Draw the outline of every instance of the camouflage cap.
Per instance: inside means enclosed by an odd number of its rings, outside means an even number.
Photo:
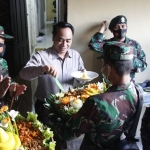
[[[125,16],[121,15],[114,17],[111,21],[109,25],[109,28],[110,30],[114,28],[113,27],[117,24],[123,24],[121,23],[127,24],[127,18]]]
[[[110,42],[106,42],[103,46],[103,50],[102,55],[97,58],[98,59],[104,58],[114,60],[132,60],[134,55],[133,52],[133,47],[131,45],[123,43],[123,42],[112,41]]]
[[[14,37],[9,35],[8,35],[4,33],[4,29],[1,25],[0,27],[0,37],[8,39],[12,39]]]

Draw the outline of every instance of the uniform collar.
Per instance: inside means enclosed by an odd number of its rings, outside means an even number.
[[[133,83],[134,82],[128,82],[130,83],[119,85],[115,85],[110,87],[107,91],[113,91],[111,90],[119,91],[123,91],[128,89],[132,87]]]
[[[129,42],[129,38],[127,37],[125,37],[125,39],[124,43],[128,44]],[[110,39],[112,40],[110,41],[117,41],[115,37],[114,37]]]
[[[127,36],[124,43],[129,44],[130,40]]]

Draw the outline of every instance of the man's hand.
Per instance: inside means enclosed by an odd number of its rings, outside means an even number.
[[[2,75],[0,75],[0,98],[4,96],[5,96],[6,93],[10,85],[11,79],[10,77],[6,77],[4,80]]]
[[[57,71],[55,67],[51,65],[47,66],[49,65],[44,65],[46,66],[42,66],[42,72],[45,72],[43,73],[49,74],[55,77],[57,76]]]
[[[12,84],[11,84],[9,89],[10,93],[10,97],[16,97],[25,93],[23,92],[25,91],[27,87],[26,86],[22,84],[23,85],[20,85],[16,83]]]
[[[103,21],[100,26],[99,32],[103,34],[105,30],[106,31],[107,30],[107,26],[106,25],[107,21]]]

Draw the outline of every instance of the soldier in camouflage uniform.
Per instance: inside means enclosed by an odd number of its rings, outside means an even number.
[[[0,101],[0,109],[3,105],[7,105],[8,103],[8,97],[10,98],[19,96],[19,95],[23,94],[26,89],[26,86],[24,85],[20,85],[14,82],[15,81],[10,81],[9,73],[8,68],[7,62],[3,57],[5,53],[5,43],[4,45],[5,39],[12,39],[13,37],[8,35],[4,33],[4,29],[1,25],[0,27],[0,76],[1,74],[0,81],[0,87],[1,93],[0,91],[1,96]],[[6,92],[7,89],[7,94]]]
[[[143,150],[150,150],[150,107],[147,107],[144,114],[142,119],[141,130],[141,137],[143,146]]]
[[[102,47],[105,42],[111,41],[115,41],[124,42],[124,43],[132,45],[134,48],[134,57],[133,59],[134,61],[130,76],[131,76],[131,79],[134,79],[135,77],[135,73],[141,72],[145,70],[147,66],[145,53],[144,52],[139,43],[136,41],[127,37],[126,38],[127,28],[127,20],[125,16],[121,15],[120,16],[116,16],[116,17],[112,19],[109,25],[109,30],[113,33],[114,37],[109,39],[105,39],[104,32],[105,31],[107,30],[106,23],[106,21],[103,21],[98,32],[95,34],[94,35],[91,39],[88,46],[89,46],[90,49],[99,52],[103,52]]]
[[[52,127],[55,136],[59,137],[60,139],[64,139],[69,140],[78,137],[83,134],[85,134],[81,145],[80,150],[116,150],[116,144],[119,140],[121,135],[130,128],[134,118],[137,104],[137,96],[134,84],[130,80],[130,72],[132,68],[133,62],[133,47],[127,44],[121,42],[117,42],[108,42],[103,45],[104,50],[100,58],[103,63],[101,70],[102,73],[107,82],[112,84],[112,86],[108,88],[105,93],[92,96],[87,99],[78,113],[68,120],[67,123],[59,122],[55,122]]]

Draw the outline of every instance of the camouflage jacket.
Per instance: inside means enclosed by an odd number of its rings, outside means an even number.
[[[9,74],[7,62],[5,59],[1,58],[0,59],[0,74],[4,76],[2,77],[5,78],[5,77],[9,76]],[[9,97],[9,93],[7,92],[5,96],[2,98],[0,98],[0,109],[3,105],[7,105],[7,104]],[[11,80],[11,84],[15,82]]]
[[[60,122],[55,124],[52,128],[54,132],[54,135],[62,139],[68,140],[71,139],[78,137],[83,134],[85,134],[84,138],[81,145],[80,150],[107,150],[105,149],[115,150],[116,143],[119,140],[122,133],[128,130],[132,123],[136,109],[137,101],[137,96],[134,85],[133,83],[129,83],[125,85],[115,86],[110,87],[105,93],[97,95],[92,96],[86,100],[82,107],[77,114],[76,114],[66,123]]]
[[[3,78],[4,78],[8,76],[9,76],[9,74],[8,65],[6,60],[2,58],[0,58],[0,74],[4,75],[3,76]],[[11,84],[14,83],[15,83],[11,78]]]
[[[4,79],[7,75],[8,77],[9,72],[8,74],[8,66],[6,60],[2,58],[0,58],[0,74],[4,76],[3,77]]]
[[[134,48],[134,59],[133,68],[130,74],[130,75],[132,79],[135,78],[135,73],[141,72],[145,70],[147,68],[146,57],[144,52],[139,43],[134,40],[130,39],[127,36],[125,42],[127,44],[128,44],[132,45]],[[91,39],[88,46],[89,46],[90,49],[98,52],[102,52],[103,51],[102,47],[105,42],[112,41],[116,41],[114,37],[109,39],[104,39],[104,35],[101,33],[97,32]]]
[[[150,150],[150,107],[146,108],[146,109],[142,119],[141,130],[141,136],[143,148],[143,150]]]

